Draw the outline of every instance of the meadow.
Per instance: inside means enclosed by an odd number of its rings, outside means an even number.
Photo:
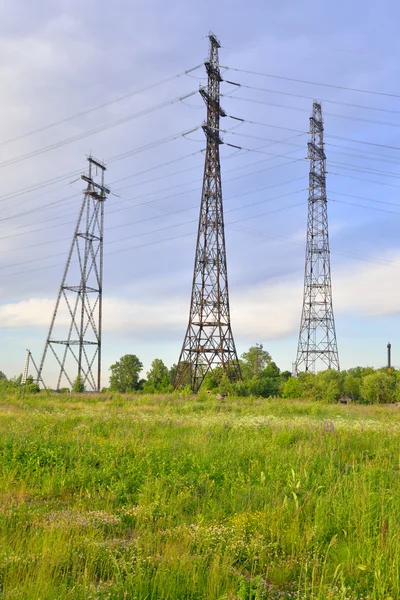
[[[156,395],[60,395],[49,397],[42,394],[21,399],[11,397],[0,399],[0,597],[5,599],[42,600],[162,600],[286,600],[394,600],[400,598],[400,407],[392,406],[335,405],[279,399],[227,398]]]

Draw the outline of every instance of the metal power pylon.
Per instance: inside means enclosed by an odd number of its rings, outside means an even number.
[[[215,367],[221,367],[231,380],[240,379],[241,373],[231,328],[225,243],[219,147],[222,142],[220,135],[220,118],[227,115],[220,106],[220,83],[222,79],[220,74],[218,52],[220,44],[215,35],[209,34],[210,50],[209,59],[205,64],[208,76],[208,86],[199,90],[207,107],[207,121],[203,126],[207,142],[197,242],[191,300],[189,322],[178,364],[174,382],[175,387],[188,383],[194,392],[197,392],[207,372]]]
[[[85,192],[56,303],[37,378],[41,379],[45,361],[47,369],[49,358],[53,358],[53,371],[57,376],[56,390],[64,386],[72,387],[77,378],[88,391],[101,391],[101,352],[102,318],[104,203],[110,190],[104,185],[105,164],[88,156],[89,170],[88,175],[82,175],[82,179],[87,183]],[[99,176],[94,179],[94,170]]]
[[[315,372],[316,368],[323,368],[340,369],[332,301],[332,292],[330,262],[326,185],[326,158],[324,150],[322,109],[320,103],[314,101],[310,125],[311,140],[307,143],[310,163],[307,236],[305,270],[304,295],[298,347],[296,362],[296,372],[303,371]]]

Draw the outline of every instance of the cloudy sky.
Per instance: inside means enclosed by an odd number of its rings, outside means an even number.
[[[290,369],[295,356],[302,301],[308,185],[307,140],[308,122],[313,97],[322,101],[325,121],[333,297],[341,366],[345,368],[358,364],[383,365],[388,340],[392,342],[394,363],[400,366],[399,323],[400,127],[398,4],[392,1],[319,2],[311,0],[273,2],[269,0],[141,1],[16,0],[0,3],[1,192],[0,245],[0,369],[10,377],[22,371],[27,347],[39,362],[82,198],[83,182],[79,182],[89,152],[108,163],[107,181],[113,192],[105,205],[103,383],[107,383],[109,366],[125,353],[137,353],[147,371],[153,358],[162,358],[168,366],[177,361],[187,324],[205,143],[200,127],[206,113],[197,88],[205,83],[203,63],[207,55],[209,29],[221,38],[220,60],[224,78],[242,85],[222,84],[223,105],[229,115],[245,119],[244,124],[226,117],[223,121],[224,141],[244,148],[239,152],[224,144],[221,152],[232,325],[239,355],[255,342],[262,343],[282,369]],[[52,383],[52,369],[45,374]]]

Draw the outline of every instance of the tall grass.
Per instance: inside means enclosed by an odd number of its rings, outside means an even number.
[[[221,401],[167,396],[142,396],[135,398],[67,397],[4,399],[0,404],[0,597],[10,599],[102,599],[254,600],[259,599],[356,599],[393,600],[400,597],[400,410],[395,407],[332,406],[281,400],[246,399]]]

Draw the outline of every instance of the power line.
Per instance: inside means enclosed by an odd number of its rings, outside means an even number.
[[[179,160],[187,158],[203,151],[202,150],[192,153],[178,159],[171,160],[136,173],[128,177],[138,176],[153,170],[158,170],[158,169],[173,163]],[[0,237],[0,240],[18,236],[23,235],[29,235],[30,233],[34,233],[46,230],[47,227],[31,230],[27,232],[18,233],[14,233],[10,235]],[[272,160],[274,160],[273,155],[272,157],[258,161],[250,163],[241,167],[237,167],[236,169],[228,170],[228,172],[234,170],[235,172],[239,169],[246,168]],[[65,215],[57,216],[52,218],[48,218],[44,220],[36,222],[36,224],[45,223],[63,218]],[[170,140],[175,139],[182,134],[178,134],[178,135],[158,141],[157,144],[160,144]],[[77,195],[73,195],[71,196],[65,197],[60,200],[65,205],[68,200],[72,198],[76,198]],[[76,221],[68,221],[52,227],[57,227],[70,224]],[[290,163],[284,163],[284,164],[272,166],[271,169],[275,169]],[[148,149],[148,145],[135,150],[137,152]],[[25,224],[18,227],[17,229],[28,227],[31,224]],[[258,172],[263,172],[270,169],[266,168],[252,173],[250,174],[254,174]],[[127,179],[127,178],[122,178],[111,183],[114,183]],[[143,194],[139,197],[135,198],[129,198],[128,201],[143,197]],[[289,155],[293,153],[293,151],[291,151],[286,154]],[[274,144],[267,144],[263,147],[272,145]],[[251,175],[249,174],[243,175],[246,176]],[[110,214],[114,214],[112,210]],[[172,188],[168,187],[167,190]],[[232,158],[235,155],[231,155]],[[71,204],[68,201],[67,204]],[[167,174],[166,177],[170,175]],[[157,193],[161,192],[159,190]]]
[[[373,161],[389,163],[399,165],[400,161],[393,156],[382,155],[378,153],[357,149],[352,148],[335,144],[331,144],[327,143],[324,147],[334,148],[355,150],[358,154],[342,152],[337,150],[331,150],[329,154],[338,154],[341,156],[359,159]],[[359,153],[362,152],[362,154]]]
[[[332,253],[341,255],[363,261],[375,263],[388,265],[396,267],[400,267],[400,262],[391,261],[370,256],[340,250],[332,249],[331,247],[330,252]],[[237,227],[237,231],[241,231],[250,235],[256,235],[254,236],[276,239],[286,243],[288,242],[300,246],[305,247],[305,243],[299,240],[265,232],[244,227],[242,228]]]
[[[313,101],[315,97],[309,96],[276,90],[247,85],[246,84],[233,82],[227,80],[223,80],[227,83],[242,88],[274,94],[286,96]],[[349,103],[341,101],[324,99],[319,99],[320,102],[332,104],[345,106],[353,108],[370,110],[395,114],[400,114],[400,111],[384,108],[368,106],[356,104]]]
[[[366,209],[371,210],[398,215],[400,216],[400,212],[393,211],[386,209],[375,207],[370,206],[366,206],[354,203],[348,202],[342,200],[332,199],[333,202],[347,205]]]
[[[385,148],[391,149],[399,151],[400,147],[384,144],[382,144],[366,140],[360,140],[352,138],[348,138],[343,136],[331,135],[325,135],[325,137],[329,138],[348,142]],[[274,124],[266,123],[244,119],[230,115],[227,115],[229,118],[241,121],[245,123],[261,126],[275,128],[292,132],[301,134],[308,133],[301,130],[297,129],[290,128]],[[264,103],[260,102],[262,104]]]
[[[192,220],[168,226],[159,229],[135,234],[127,237],[109,241],[108,244],[118,243],[120,242],[165,230],[196,222],[196,220]],[[226,213],[233,212],[289,196],[307,191],[307,187],[299,190],[263,200],[246,205],[229,209],[225,211]],[[248,220],[300,206],[304,205],[304,201],[293,205],[264,213],[242,217],[236,221],[227,223],[227,225],[231,225]],[[400,215],[400,212],[391,211],[374,207],[370,207],[354,203],[338,200],[331,200],[334,202],[356,207],[369,209],[392,214]],[[255,190],[248,191],[225,198],[227,200],[246,195],[256,193],[282,185],[294,182],[301,178]],[[163,215],[156,216],[129,223],[108,228],[110,230],[116,229],[128,225],[137,224],[158,219]],[[173,215],[194,210],[195,206],[183,209],[175,209],[166,205],[167,213]],[[26,249],[71,239],[69,237],[48,242],[44,242],[25,247],[19,249]],[[6,265],[0,268],[9,268],[33,262],[37,262],[37,258]],[[65,252],[44,257],[38,260],[44,260],[65,255]],[[369,198],[358,197],[367,201],[380,202]],[[280,238],[294,242],[294,240],[280,236],[274,236]],[[399,205],[382,201],[382,203],[400,207]],[[352,197],[351,195],[343,194],[336,192],[332,192],[335,194]],[[120,250],[105,254],[113,254],[119,252]],[[342,252],[345,256],[350,253]],[[374,259],[374,257],[364,257]],[[300,241],[296,243],[303,244]]]
[[[385,182],[381,182],[369,179],[361,178],[352,175],[348,175],[329,171],[329,175],[331,175],[348,178],[367,183],[373,183],[379,185],[383,185],[396,188],[400,188],[400,186],[393,184]]]
[[[297,182],[305,177],[301,177],[284,182],[271,185],[254,190],[247,191],[231,196],[226,197],[226,201],[247,195],[254,194],[288,184]],[[305,191],[304,189],[288,193],[273,198],[251,203],[251,204],[229,209],[227,212],[239,210],[274,200]],[[145,222],[163,218],[164,215],[157,215],[157,216],[112,226],[106,229],[109,231],[127,226],[139,224]],[[163,210],[167,209],[168,214],[172,215],[190,211],[191,210],[197,208],[198,205],[182,209],[177,209],[168,205],[155,206]],[[67,240],[70,240],[70,237],[44,242],[36,243],[28,246],[18,247],[18,251],[32,248]],[[137,204],[130,208],[142,207],[151,203],[157,203],[161,200],[176,196],[174,194],[160,199],[152,200]],[[17,263],[12,265],[5,265],[1,268],[7,268],[11,266],[15,266],[22,263]],[[122,240],[118,239],[113,241],[109,241],[108,244],[117,242]],[[248,175],[231,178],[235,180]],[[33,259],[25,262],[33,262],[38,259]],[[71,220],[68,224],[76,222]],[[112,214],[119,211],[113,211]]]
[[[225,66],[220,65],[220,68],[249,74],[271,78],[275,79],[288,81],[310,85],[315,85],[337,89],[374,95],[390,97],[396,98],[400,98],[400,95],[389,93],[363,89],[337,85],[319,82],[304,80],[293,78],[258,72],[241,69]]]
[[[193,234],[191,233],[178,236],[173,236],[172,238],[168,238],[164,240],[154,241],[138,246],[129,247],[105,253],[106,257],[107,256],[134,249],[136,249],[157,244],[165,241],[169,241]],[[135,234],[126,238],[123,240],[115,240],[115,242],[122,241],[147,235],[170,229],[184,225],[195,223],[198,219],[193,219],[180,224],[170,225],[148,232],[143,232],[139,234]],[[63,266],[63,262],[58,264],[45,266],[18,272],[5,275],[0,275],[0,277],[19,275],[20,274],[34,272],[41,270]],[[1,267],[2,268],[8,268],[12,266],[16,266],[33,262],[37,262],[37,260],[45,260],[60,256],[65,256],[65,252],[55,255],[54,254],[38,259],[32,259]],[[295,204],[290,207],[282,208],[272,211],[270,213],[279,212],[282,210],[299,206],[301,204]],[[248,217],[248,219],[257,218],[261,215],[257,215],[253,217]],[[238,207],[227,211],[228,212],[238,210]],[[265,201],[272,201],[276,198],[271,198]],[[305,190],[301,190],[293,193],[298,193]],[[242,219],[238,220],[233,223],[241,221]],[[278,196],[277,198],[281,198],[283,196]],[[264,214],[270,214],[269,212]]]
[[[64,118],[36,129],[7,140],[0,143],[0,146],[8,144],[46,130],[75,119],[120,102],[127,99],[155,88],[196,70],[203,65],[197,65],[197,66],[173,76],[164,79],[145,87],[123,95],[119,97],[101,104]]]
[[[345,163],[334,161],[329,161],[329,164],[337,166],[342,169],[347,170],[363,173],[381,176],[384,177],[388,177],[399,178],[400,176],[398,173],[391,172],[369,167],[364,167],[361,165],[354,165],[350,163]]]
[[[391,265],[391,266],[400,267],[400,263],[386,260],[371,256],[354,253],[346,251],[331,249],[331,253],[339,254],[348,257],[355,258],[363,261]],[[244,228],[236,227],[235,230],[253,235],[280,240],[304,247],[304,242],[290,238],[256,230],[252,230]],[[194,235],[194,232],[190,232],[156,241],[153,241],[140,245],[121,249],[105,254],[110,255],[151,246],[166,242],[171,241]],[[8,277],[64,266],[64,263],[57,263],[59,264],[50,265],[8,274],[0,274],[0,278]],[[286,209],[277,209],[263,215],[275,213]],[[304,204],[304,202],[287,207],[287,209],[296,207]],[[260,215],[257,215],[249,218],[259,218]],[[170,226],[166,226],[163,230],[170,229]],[[193,219],[192,223],[196,222]],[[232,223],[226,225],[230,226]],[[51,258],[50,256],[44,258]],[[240,222],[240,220],[234,223]]]
[[[118,160],[124,159],[128,156],[139,153],[146,150],[150,149],[168,142],[173,141],[181,137],[186,132],[181,132],[179,133],[150,143],[146,145],[130,151],[122,155],[118,155],[110,158],[108,162],[115,162]],[[28,211],[14,215],[8,217],[2,220],[7,220],[28,214],[36,211],[43,210],[43,208],[35,208]],[[49,206],[60,203],[75,197],[75,194],[49,204]],[[147,172],[152,169],[148,169],[142,172]],[[164,164],[170,164],[171,160],[169,162]],[[190,156],[196,153],[191,153]],[[7,200],[10,198],[4,198]],[[199,127],[194,128],[198,129]]]
[[[394,203],[382,200],[373,199],[362,196],[347,194],[346,193],[333,191],[332,190],[329,192],[329,196],[332,194],[338,195],[351,198],[362,200],[370,202],[382,204],[399,207],[400,209],[400,204],[398,203]]]
[[[0,163],[0,168],[2,168],[28,159],[80,140],[84,138],[128,122],[132,120],[169,106],[181,100],[181,96],[171,100],[163,102],[159,104],[128,116],[117,120],[110,123],[93,129],[42,148]],[[194,91],[184,96],[185,97],[190,97],[198,92]],[[128,156],[131,154],[127,153],[113,160],[118,160],[122,157]]]
[[[381,125],[393,127],[400,127],[400,123],[391,123],[391,122],[368,119],[361,117],[345,115],[334,113],[323,112],[327,116],[348,120]],[[245,98],[237,96],[230,96],[230,98],[236,100],[264,105],[282,109],[287,109],[302,112],[309,112],[309,109],[305,108],[279,104],[263,101],[258,100],[250,98]],[[221,96],[225,96],[223,93]]]
[[[54,205],[57,205],[66,201],[72,198],[76,198],[79,194],[75,194],[62,199],[61,199],[39,208],[35,208],[0,219],[0,223],[6,221],[37,212],[42,210],[46,210]],[[276,165],[262,169],[226,180],[227,182],[263,172],[279,168],[286,165],[282,164],[280,165]],[[185,190],[176,194],[172,194],[160,199],[162,200],[200,190],[201,189],[197,187],[189,190]],[[170,190],[176,187],[180,187],[183,185],[189,185],[196,182],[189,182],[184,184],[178,184],[175,186],[169,186],[157,192]],[[109,211],[109,215],[133,208],[131,206],[127,207],[124,207]],[[123,199],[123,202],[130,201],[147,196],[151,195],[155,192],[151,192],[146,194],[141,194],[140,197]],[[265,153],[274,158],[290,158],[286,155],[281,155],[270,153]],[[155,200],[150,200],[146,202],[142,202],[134,206],[143,206],[147,204],[151,204],[158,201],[157,199]],[[285,164],[290,164],[293,162],[297,162],[303,159],[293,159]],[[7,237],[14,237],[12,236],[4,236]],[[5,238],[0,237],[0,240]],[[279,141],[275,143],[280,143]]]
[[[0,198],[1,202],[48,186],[53,183],[67,179],[80,173],[80,171],[72,171],[70,172],[47,180],[8,194]],[[110,158],[110,161],[114,161],[144,150],[149,149],[158,145],[177,138],[187,132],[181,132],[180,134],[154,142],[144,147]],[[300,136],[305,134],[306,132],[276,125],[253,121],[243,119],[229,115],[230,118],[238,121],[260,126],[271,127],[298,133]],[[175,159],[169,162],[144,170],[137,174],[129,175],[128,177],[116,180],[116,182],[136,176],[153,170],[180,160],[181,159]],[[353,143],[371,143],[360,140],[345,138],[338,136],[327,136],[336,139],[349,141]],[[396,147],[372,143],[374,145],[397,149]],[[186,156],[189,157],[195,154],[203,152],[200,150]],[[282,143],[286,140],[272,142],[275,144]],[[342,147],[334,144],[328,144],[332,146]],[[379,155],[389,159],[391,158],[384,155]]]
[[[231,135],[264,141],[272,142],[274,144],[280,144],[287,145],[301,149],[304,149],[304,146],[298,144],[294,144],[289,141],[307,134],[303,133],[291,137],[284,140],[272,140],[272,139],[239,132],[219,129],[220,132],[227,135]]]

